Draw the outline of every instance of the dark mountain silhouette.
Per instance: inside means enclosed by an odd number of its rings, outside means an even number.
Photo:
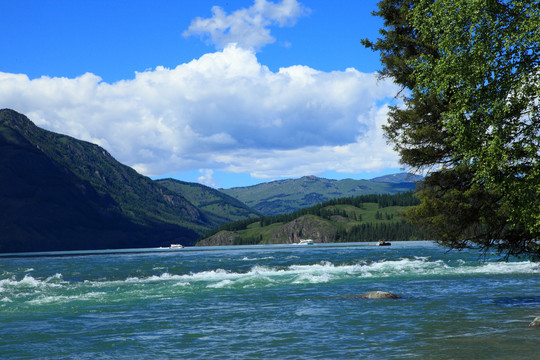
[[[201,234],[218,225],[244,217],[258,215],[237,201],[222,194],[215,202],[223,204],[224,211],[201,210],[183,196],[180,189],[172,190],[118,162],[105,150],[97,145],[41,129],[33,124],[27,117],[12,110],[0,110],[0,252],[133,248],[167,246],[173,243],[193,245]],[[196,184],[187,194],[191,196],[203,190],[210,193],[218,191]],[[230,209],[234,214],[230,216],[225,211]]]

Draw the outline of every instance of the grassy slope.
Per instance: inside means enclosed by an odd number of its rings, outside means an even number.
[[[334,215],[329,218],[331,219],[318,219],[337,228],[350,229],[354,226],[368,223],[373,224],[382,224],[397,223],[401,221],[399,213],[405,208],[400,206],[395,206],[383,208],[379,208],[376,203],[366,203],[362,209],[351,205],[337,205],[325,207],[328,211],[344,211],[347,213],[347,217],[340,215]],[[251,229],[252,233],[248,231],[246,234],[247,237],[254,237],[262,231],[267,231],[256,224],[254,224]],[[376,214],[379,213],[383,216],[382,219],[377,219]],[[277,223],[281,225],[285,223]]]
[[[160,185],[175,193],[181,194],[183,196],[205,214],[206,218],[208,218],[212,226],[218,226],[228,222],[231,222],[251,217],[257,217],[261,215],[238,200],[219,191],[200,184],[185,182],[173,179],[161,179],[155,181]]]
[[[312,238],[318,242],[329,242],[340,241],[332,238],[339,231],[350,231],[355,227],[368,224],[372,226],[403,224],[400,213],[406,206],[391,206],[380,208],[377,203],[367,202],[358,207],[351,205],[335,205],[323,206],[323,210],[329,213],[323,217],[312,215],[299,215],[295,220],[275,223],[262,227],[260,221],[256,221],[250,224],[243,230],[229,232],[229,240],[233,239],[231,244],[254,244],[287,243],[298,242],[298,238]],[[215,239],[228,233],[223,231],[209,238],[200,241],[197,245],[222,245],[225,243],[217,244]],[[352,241],[375,241],[372,239],[356,238]],[[317,238],[318,234],[322,234],[327,238]],[[279,233],[286,229],[285,236]],[[381,238],[376,240],[386,240],[381,233]],[[403,238],[402,240],[409,240],[409,238]]]

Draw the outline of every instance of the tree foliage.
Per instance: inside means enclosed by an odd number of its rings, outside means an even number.
[[[384,19],[384,27],[380,32],[381,36],[375,43],[364,39],[364,45],[380,52],[383,68],[380,76],[391,77],[402,86],[403,106],[391,108],[385,134],[394,144],[404,164],[417,169],[431,169],[419,193],[422,203],[408,212],[408,219],[426,227],[444,244],[454,248],[479,247],[485,251],[495,249],[508,255],[540,256],[538,237],[540,233],[540,67],[540,0],[383,0],[374,14]]]

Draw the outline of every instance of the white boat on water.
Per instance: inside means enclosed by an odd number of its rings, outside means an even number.
[[[183,248],[183,245],[179,244],[171,244],[169,248],[172,249],[179,249]]]
[[[311,239],[303,239],[297,244],[302,245],[313,245],[314,243],[315,242]]]

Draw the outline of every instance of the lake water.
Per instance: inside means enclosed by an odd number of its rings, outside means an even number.
[[[475,251],[452,252],[428,242],[405,242],[386,247],[367,246],[363,244],[296,246],[263,246],[188,248],[174,251],[160,251],[105,253],[49,253],[44,256],[20,256],[0,257],[0,358],[5,359],[303,359],[535,359],[540,357],[540,329],[527,326],[540,312],[540,264],[522,260],[505,263],[487,259],[484,263]],[[353,297],[372,290],[389,291],[403,296],[397,300],[367,300]]]

